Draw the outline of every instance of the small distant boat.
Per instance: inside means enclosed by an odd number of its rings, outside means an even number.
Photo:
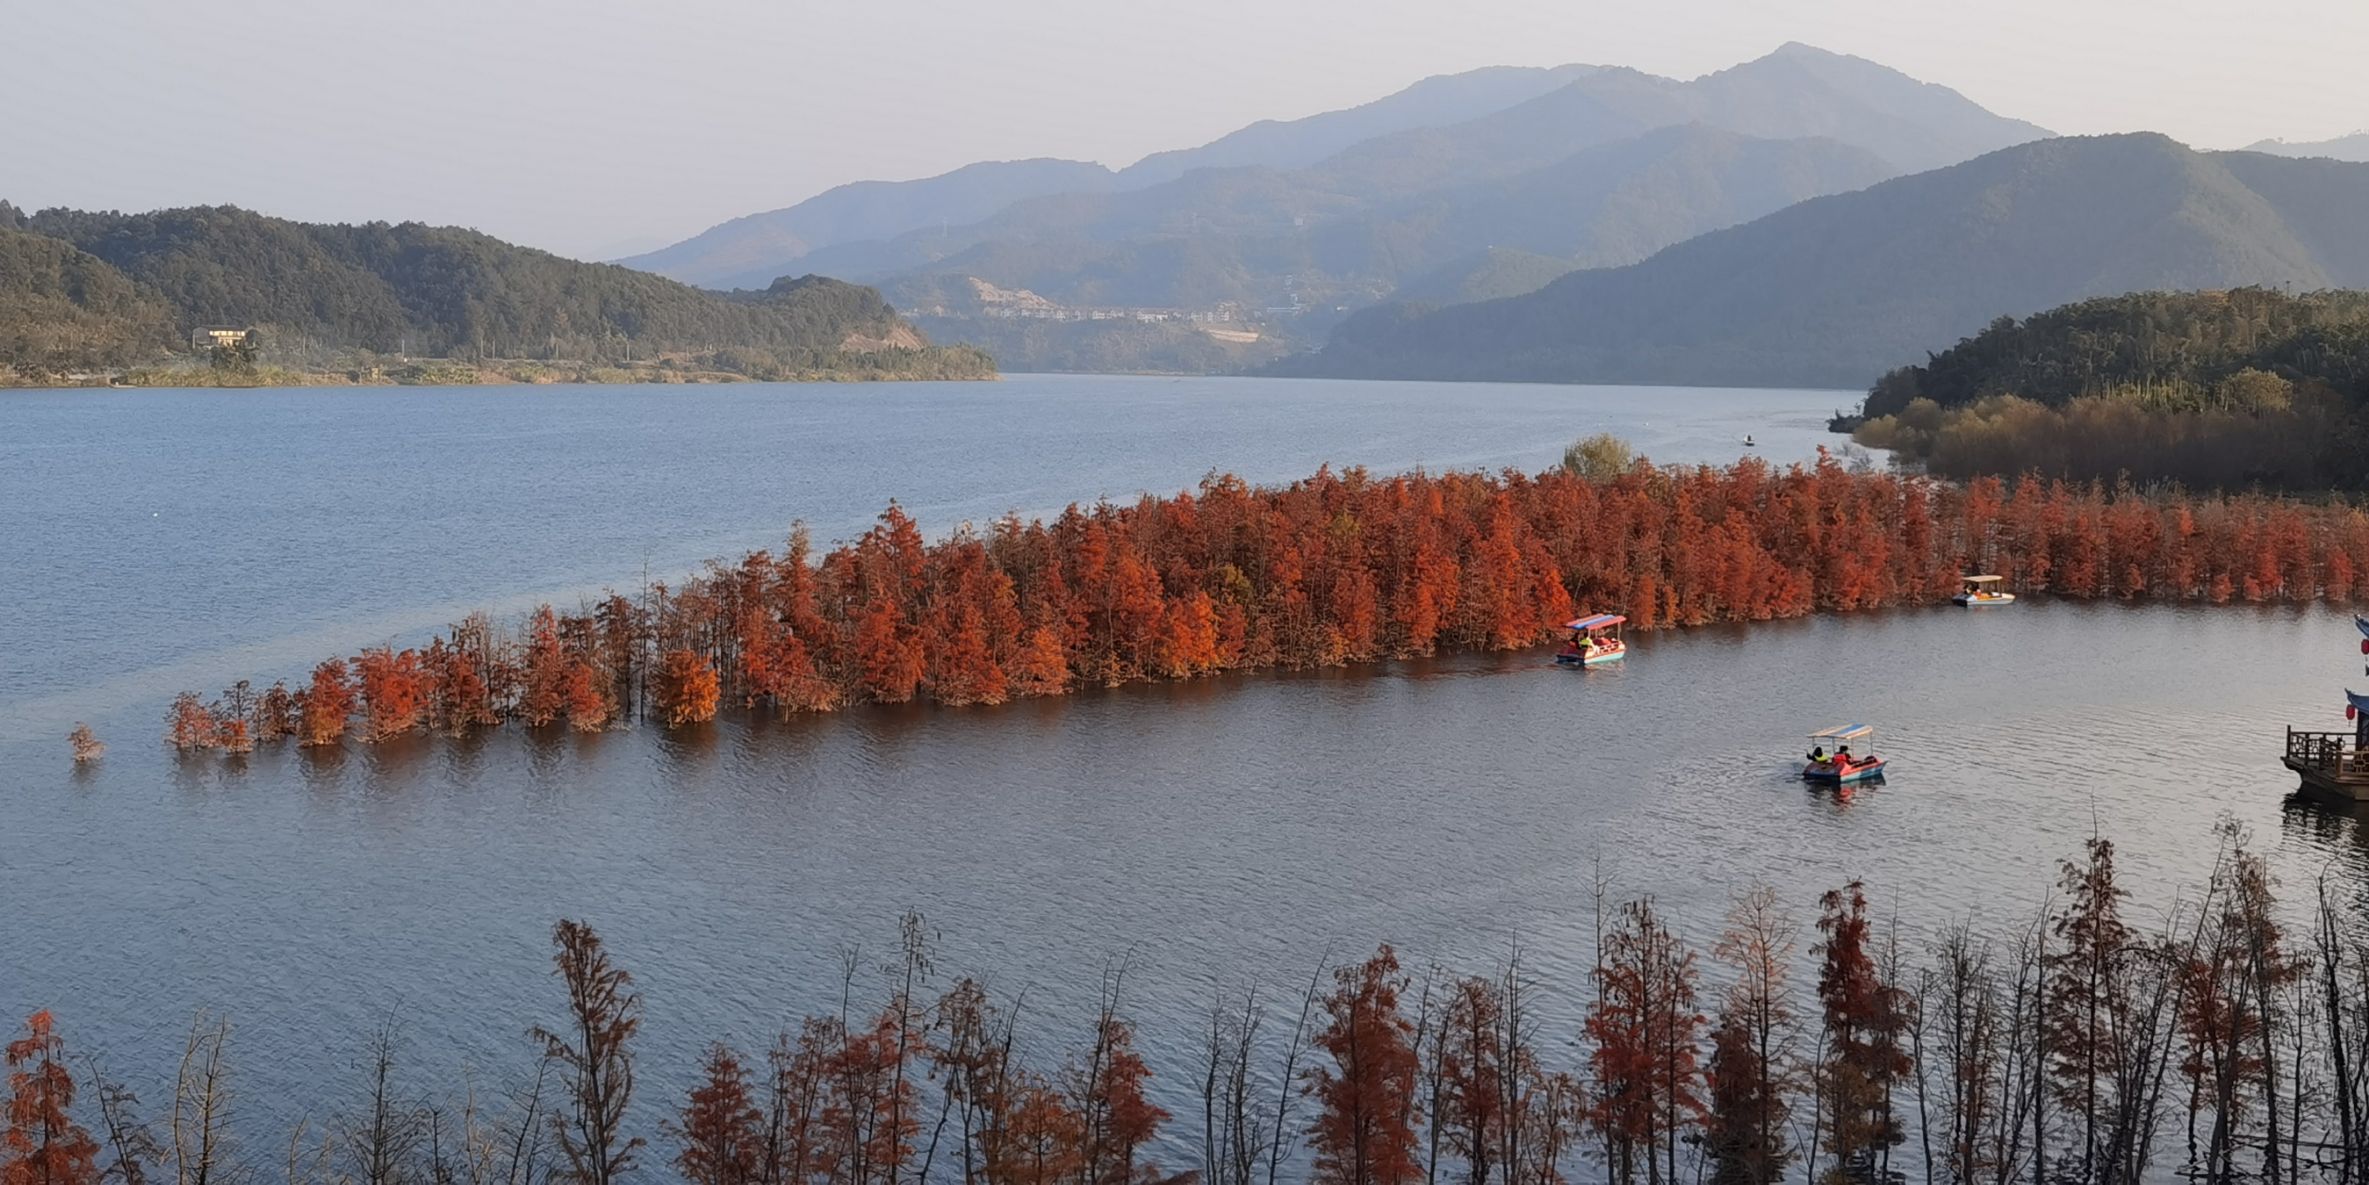
[[[1956,605],[1971,607],[1991,606],[2012,604],[2017,598],[2002,588],[2004,576],[1984,574],[1964,577],[1962,591],[1952,599]]]
[[[1886,764],[1885,759],[1870,752],[1857,756],[1850,752],[1850,741],[1872,742],[1874,727],[1862,724],[1849,724],[1826,729],[1810,734],[1813,745],[1802,776],[1811,782],[1840,785],[1882,778]]]
[[[1625,616],[1610,614],[1598,614],[1569,621],[1564,628],[1573,632],[1570,641],[1554,660],[1558,665],[1570,667],[1596,666],[1622,660],[1626,653],[1625,643],[1619,635],[1619,627],[1626,622]]]
[[[1756,443],[1751,435],[1747,433],[1742,442],[1743,447],[1750,448],[1756,448]]]

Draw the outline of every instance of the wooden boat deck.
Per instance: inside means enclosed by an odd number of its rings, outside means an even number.
[[[2302,732],[2289,727],[2283,763],[2299,775],[2305,788],[2334,798],[2351,801],[2369,801],[2369,749],[2364,749],[2355,732]]]

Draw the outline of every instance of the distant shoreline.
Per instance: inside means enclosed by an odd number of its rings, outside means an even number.
[[[999,371],[956,365],[941,371],[929,368],[858,367],[805,371],[761,378],[733,371],[661,365],[610,365],[508,360],[467,363],[439,361],[406,367],[335,370],[297,370],[266,365],[244,370],[202,367],[159,367],[101,374],[33,375],[0,371],[0,390],[267,389],[271,388],[619,385],[714,385],[763,382],[832,383],[938,381],[994,382],[1002,377]]]

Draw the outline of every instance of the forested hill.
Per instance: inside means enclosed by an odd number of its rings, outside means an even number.
[[[2037,141],[1851,193],[1812,199],[1747,224],[1689,239],[1633,266],[1576,272],[1528,296],[1434,310],[1405,306],[1372,309],[1341,324],[1322,353],[1289,362],[1292,372],[1343,376],[1861,386],[1903,361],[1943,348],[2003,315],[2023,315],[2076,300],[2138,290],[2290,285],[2296,288],[2369,287],[2369,166],[2245,153],[2198,153],[2156,134]]]
[[[2148,292],[2080,302],[2019,320],[2006,318],[1920,364],[1897,368],[1875,383],[1854,439],[1949,478],[2036,473],[2082,481],[2182,484],[2191,488],[2361,489],[2369,486],[2369,292],[2325,291],[2297,295],[2249,287],[2230,291]]]
[[[2354,403],[2369,403],[2369,292],[2333,290],[2293,295],[2259,287],[2225,291],[2145,292],[2078,302],[2021,319],[2004,318],[1920,364],[1896,368],[1875,383],[1866,404],[1869,416],[1895,414],[1920,397],[1948,409],[1996,395],[2013,395],[2055,407],[2080,397],[2138,390],[2164,398],[2176,392],[2207,392],[2247,368],[2277,375],[2298,386],[2319,385]]]
[[[671,355],[757,354],[795,372],[826,370],[846,356],[896,354],[934,369],[950,360],[926,356],[928,343],[871,289],[812,276],[729,298],[627,268],[573,261],[466,230],[410,223],[306,224],[222,206],[131,214],[49,210],[28,216],[0,203],[11,264],[0,270],[2,364],[51,369],[111,366],[185,346],[193,329],[217,325],[257,328],[267,342],[303,341],[312,347],[460,358],[615,360]],[[60,345],[59,324],[88,326],[87,346]]]
[[[172,315],[153,294],[101,260],[62,241],[0,224],[0,369],[12,365],[39,372],[128,365],[158,351],[172,336]]]

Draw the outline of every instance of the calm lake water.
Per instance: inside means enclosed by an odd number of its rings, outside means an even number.
[[[1189,1111],[1195,1040],[1213,993],[1262,981],[1278,996],[1318,962],[1396,942],[1409,959],[1483,970],[1518,940],[1549,990],[1550,1045],[1573,1039],[1592,944],[1591,882],[1654,896],[1700,942],[1738,887],[1768,881],[1807,919],[1817,893],[1856,875],[1910,936],[1967,912],[2007,927],[2036,907],[2055,866],[2097,828],[2118,840],[2142,918],[2203,874],[2220,816],[2248,824],[2294,896],[2329,868],[2357,893],[2369,860],[2352,820],[2286,804],[2292,781],[2275,763],[2282,724],[2334,727],[2357,639],[2344,616],[2319,610],[2153,609],[2030,603],[1999,611],[1915,611],[1643,637],[1624,668],[1575,674],[1527,654],[1145,687],[980,710],[869,710],[791,722],[732,719],[693,734],[525,735],[179,762],[158,741],[164,702],[177,688],[296,672],[324,654],[437,626],[465,611],[655,576],[774,539],[800,515],[825,539],[854,533],[892,495],[930,526],[1187,485],[1212,468],[1281,480],[1318,465],[1543,468],[1574,435],[1610,429],[1662,460],[1729,460],[1747,431],[1777,458],[1808,457],[1838,393],[1023,377],[965,386],[0,394],[0,908],[0,1015],[55,1007],[64,1031],[159,1103],[193,1011],[228,1011],[251,1151],[269,1160],[285,1121],[350,1099],[367,1030],[397,1016],[417,1090],[505,1080],[532,1067],[525,1026],[551,1017],[546,935],[560,915],[595,923],[647,996],[646,1127],[710,1038],[759,1045],[798,1013],[831,1005],[847,946],[880,963],[908,907],[940,930],[939,973],[981,973],[1000,997],[1024,993],[1046,1063],[1083,1036],[1099,967],[1132,957],[1131,1003],[1168,1105]],[[1893,778],[1845,798],[1804,790],[1789,759],[1809,729],[1856,718],[1879,723]],[[61,734],[86,717],[112,745],[99,767],[72,771]]]

